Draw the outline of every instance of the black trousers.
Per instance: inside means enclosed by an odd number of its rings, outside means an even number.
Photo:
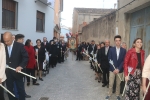
[[[57,57],[53,56],[51,58],[51,63],[52,67],[56,66],[57,62]]]
[[[62,53],[61,60],[63,63],[64,61],[64,53]]]
[[[61,52],[60,54],[59,52],[58,56],[57,60],[58,58],[58,63],[61,63]]]
[[[10,92],[14,93],[13,87],[14,89],[14,83],[13,85],[14,81],[15,81],[18,91],[19,96],[19,100],[25,100],[25,92],[23,78],[16,79],[13,75],[9,74],[8,76],[6,72],[7,78],[6,82],[7,88]],[[17,99],[8,93],[9,100],[17,100]]]
[[[4,90],[1,86],[0,88],[0,100],[5,100],[4,97]],[[4,82],[1,84],[4,85]]]
[[[77,51],[77,56],[76,60],[81,60],[81,56],[80,52]]]
[[[109,84],[109,69],[107,68],[102,68],[103,72],[103,80],[104,84]]]
[[[35,69],[32,69],[26,68],[26,73],[32,76],[35,76]],[[26,77],[27,79],[28,84],[30,81],[30,77]],[[36,79],[31,79],[33,80],[33,84],[36,83]]]

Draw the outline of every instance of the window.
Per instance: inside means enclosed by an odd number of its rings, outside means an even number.
[[[36,18],[37,16],[36,20],[37,18],[36,23],[36,31],[43,32],[44,32],[44,30],[45,24],[44,26],[45,22],[45,14],[39,11],[37,11],[37,15]]]
[[[16,25],[17,21],[16,19],[17,17],[17,11],[16,13],[17,9],[16,11],[17,7],[17,2],[16,2],[12,0],[2,0],[2,28],[13,29],[17,29],[17,23]]]

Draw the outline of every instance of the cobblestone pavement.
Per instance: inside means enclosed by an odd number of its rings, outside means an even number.
[[[90,65],[88,61],[75,61],[75,55],[73,58],[71,54],[70,55],[70,56],[66,62],[56,65],[58,66],[52,69],[50,69],[50,73],[45,77],[43,78],[44,80],[43,82],[38,80],[38,81],[40,84],[40,86],[34,86],[30,85],[28,88],[26,85],[26,90],[27,94],[31,95],[33,97],[25,100],[39,100],[40,97],[49,97],[49,100],[105,100],[105,98],[107,94],[108,88],[104,87],[103,89],[102,84],[103,83],[97,83],[99,82],[95,81],[94,70],[93,72],[90,68]],[[115,94],[114,93],[111,100],[116,100]]]

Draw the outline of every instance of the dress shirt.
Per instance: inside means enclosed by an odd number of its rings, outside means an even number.
[[[7,46],[9,57],[11,57],[12,47],[13,49],[14,40],[10,46]]]
[[[120,52],[120,47],[118,48],[116,47],[117,59],[118,61]]]
[[[105,55],[107,55],[109,47],[110,46],[106,47],[105,48]]]

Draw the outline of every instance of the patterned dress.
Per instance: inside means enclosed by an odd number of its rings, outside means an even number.
[[[126,87],[126,91],[125,100],[140,100],[140,94],[139,96],[140,92],[140,88],[141,80],[141,74],[142,76],[141,71],[140,69],[136,69],[134,73],[134,75],[130,75],[129,78],[129,80]]]
[[[134,73],[134,74],[129,76],[129,79],[127,83],[126,90],[125,100],[140,100],[140,88],[142,75],[141,68],[141,53],[137,53],[138,63],[138,64]]]

